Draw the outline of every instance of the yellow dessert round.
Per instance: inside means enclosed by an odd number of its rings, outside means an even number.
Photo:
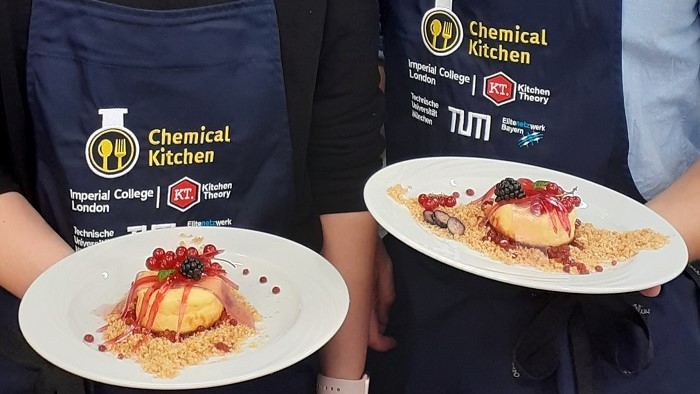
[[[219,318],[224,309],[223,306],[215,296],[209,291],[195,287],[192,287],[186,301],[186,305],[180,328],[180,333],[189,333],[194,331],[200,326],[207,328],[211,327]],[[180,309],[184,288],[175,288],[167,291],[159,307],[152,326],[152,331],[159,332],[167,330],[176,331],[179,317]],[[148,308],[143,319],[139,322],[142,326],[146,324],[157,292],[153,292],[148,302]],[[146,290],[142,289],[137,294],[136,312],[140,311],[143,300]]]
[[[515,204],[506,204],[497,209],[490,220],[490,223],[494,229],[503,235],[518,242],[533,246],[546,247],[560,246],[571,242],[574,236],[576,215],[573,211],[567,215],[569,223],[569,232],[565,231],[557,216],[553,222],[548,213],[544,212],[538,216],[533,214],[530,210],[529,206],[519,206]],[[555,230],[554,223],[556,223],[556,232]]]

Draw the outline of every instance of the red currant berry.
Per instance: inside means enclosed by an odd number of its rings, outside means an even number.
[[[445,206],[446,197],[443,195],[441,195],[437,197],[438,201],[438,205],[441,206]]]
[[[572,199],[573,204],[577,207],[580,206],[581,202],[581,201],[580,197],[576,196],[573,196]]]
[[[215,252],[217,251],[217,249],[214,245],[210,244],[209,244],[204,247],[203,251],[205,254]]]
[[[176,257],[181,258],[185,257],[187,254],[187,248],[183,246],[179,246],[176,250],[175,253]]]
[[[175,252],[173,251],[167,251],[165,254],[166,257],[169,256],[173,258],[177,257],[176,256]]]
[[[198,251],[195,247],[189,247],[187,250],[187,256],[194,257],[198,256],[199,252]]]
[[[173,268],[175,265],[175,258],[172,256],[166,255],[161,262],[162,269],[163,268]]]
[[[159,263],[158,265],[158,260],[154,257],[148,257],[146,260],[146,268],[150,270],[154,270],[158,269]]]
[[[566,196],[561,199],[561,201],[562,205],[566,208],[567,212],[571,212],[572,211],[574,206],[573,203],[573,202],[570,196]]]
[[[424,206],[423,206],[426,210],[433,211],[437,208],[439,204],[437,198],[431,197],[426,201]]]
[[[443,204],[447,207],[453,207],[456,205],[456,201],[455,197],[451,196],[447,196],[445,199],[445,204]]]
[[[157,248],[152,252],[153,257],[158,258],[162,257],[165,253],[164,249],[162,248]]]
[[[429,197],[425,194],[420,194],[418,197],[418,203],[421,205],[423,205],[427,199]]]
[[[545,189],[546,191],[551,193],[553,194],[557,194],[558,188],[559,188],[557,184],[553,182],[550,182],[546,184]]]

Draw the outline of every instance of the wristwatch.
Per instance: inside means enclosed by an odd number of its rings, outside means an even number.
[[[318,374],[317,379],[317,394],[335,393],[336,394],[369,394],[369,376],[365,373],[362,378],[358,380],[354,380],[340,379],[327,377],[321,374]]]

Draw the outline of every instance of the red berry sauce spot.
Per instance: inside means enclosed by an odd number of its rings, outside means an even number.
[[[94,340],[94,336],[90,334],[86,334],[83,339],[84,339],[85,342],[92,343]]]
[[[248,275],[249,273],[249,269],[245,268],[244,270],[243,268],[242,274],[244,275]]]
[[[117,356],[118,359],[123,359],[124,357],[125,356],[121,353],[120,352]]]
[[[280,288],[276,286],[275,285],[272,289],[272,293],[275,294],[279,294],[280,292]]]
[[[617,261],[616,260],[612,260],[611,264],[612,266],[616,266],[617,265]]]
[[[215,345],[215,348],[220,351],[224,352],[228,352],[230,350],[229,346],[221,342],[217,342]]]
[[[456,199],[460,197],[460,193],[456,191],[452,193],[452,196]]]
[[[475,193],[473,189],[469,188],[470,189],[466,189],[466,195],[469,196],[473,196]]]
[[[603,267],[600,265],[596,265],[594,268],[596,272],[601,272],[603,271]]]
[[[107,349],[105,345],[101,344],[98,346],[98,350],[101,352],[105,352]]]
[[[263,284],[267,282],[267,278],[265,276],[261,276],[259,280],[261,284],[262,282]]]

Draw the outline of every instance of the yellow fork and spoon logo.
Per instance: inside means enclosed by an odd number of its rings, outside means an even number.
[[[110,171],[108,164],[109,157],[113,154],[117,160],[116,171],[124,168],[123,159],[127,154],[127,140],[124,138],[119,138],[114,141],[114,145],[109,139],[102,139],[98,145],[98,154],[102,159],[101,169],[106,172]]]
[[[121,175],[129,169],[137,158],[136,156],[138,149],[135,145],[137,143],[131,135],[123,130],[116,128],[108,128],[99,132],[92,136],[88,142],[86,149],[86,153],[88,157],[88,163],[93,171],[104,177],[111,178]]]
[[[434,54],[440,56],[445,56],[450,54],[456,50],[461,43],[463,34],[461,23],[454,13],[450,10],[440,8],[436,8],[429,11],[424,15],[422,23],[422,34],[424,43],[429,50]]]

